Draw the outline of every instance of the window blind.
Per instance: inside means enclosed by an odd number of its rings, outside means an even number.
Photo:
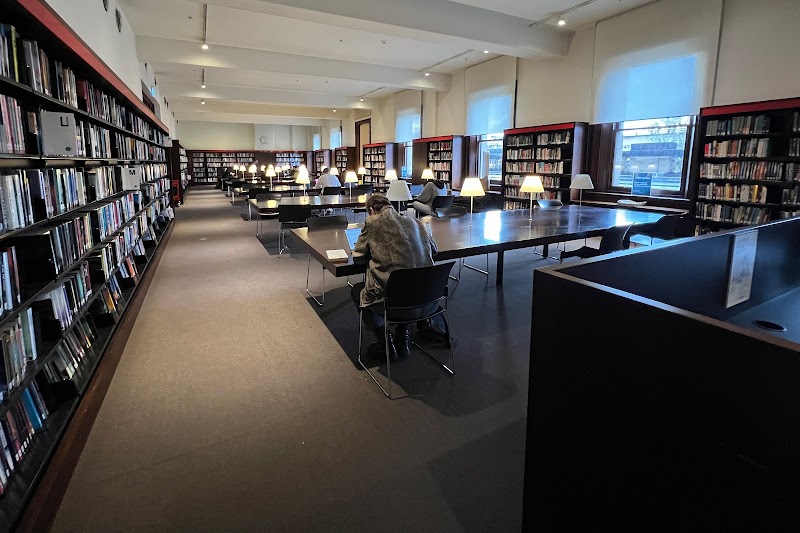
[[[467,127],[467,135],[478,135],[494,133],[500,133],[504,130],[513,127],[514,94],[516,85],[517,69],[516,58],[503,56],[466,69],[465,80]]]

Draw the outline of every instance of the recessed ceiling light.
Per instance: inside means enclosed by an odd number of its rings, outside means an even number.
[[[364,102],[364,98],[362,96],[360,99],[360,102]]]
[[[206,104],[205,100],[201,100],[201,105],[205,105]]]
[[[482,53],[487,54],[490,52],[488,50],[483,50],[485,51]]]
[[[203,42],[201,46],[202,49],[204,50],[208,50],[209,48],[208,44],[204,42]]]
[[[566,22],[564,18],[562,16],[558,21],[558,26],[565,26],[566,24]]]
[[[337,112],[337,109],[335,109],[331,110],[335,113]]]
[[[204,82],[202,85],[201,83],[201,88],[204,89],[206,88],[206,84]]]
[[[430,76],[430,72],[427,72],[427,71],[423,74],[427,77]]]

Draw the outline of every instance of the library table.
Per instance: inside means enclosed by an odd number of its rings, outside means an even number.
[[[260,215],[277,213],[279,205],[311,206],[313,210],[332,209],[337,209],[357,207],[364,207],[370,194],[362,195],[320,195],[298,196],[287,197],[283,197],[279,199],[248,199],[249,205],[255,210],[258,215],[257,221],[262,220]],[[261,237],[260,226],[257,229],[257,235]]]
[[[529,221],[529,209],[503,210],[493,210],[453,217],[435,217],[427,216],[419,218],[429,229],[437,244],[439,251],[435,258],[436,262],[492,253],[497,253],[496,274],[496,285],[503,285],[504,251],[543,245],[546,257],[548,245],[568,241],[600,236],[610,227],[632,223],[639,225],[652,224],[664,215],[660,213],[646,212],[620,208],[604,208],[569,204],[557,209],[534,209],[533,221]],[[327,259],[326,250],[337,249],[350,250],[344,230],[324,228],[309,232],[307,228],[291,229],[297,239],[319,263],[336,277],[340,277],[363,273],[367,266],[363,264],[353,264],[352,255],[347,262],[332,262]],[[352,224],[348,227],[358,227],[364,224]]]

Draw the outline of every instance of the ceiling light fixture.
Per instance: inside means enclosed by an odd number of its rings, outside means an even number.
[[[558,26],[562,27],[566,25],[566,20],[564,19],[564,15],[589,5],[597,1],[598,0],[586,0],[570,8],[563,11],[554,13],[554,14],[529,24],[529,28],[530,27],[545,23],[554,19],[558,19]]]
[[[205,69],[202,69],[201,80],[201,87],[202,89],[206,89],[205,76]]]
[[[475,49],[470,49],[450,57],[431,65],[429,65],[419,70],[422,72],[427,76],[430,76],[430,71],[433,69],[450,61],[463,57],[475,52]],[[465,57],[465,60],[469,60],[469,58]]]
[[[207,28],[208,8],[208,4],[203,4],[203,27],[202,42],[201,49],[205,51],[209,49],[207,42]]]
[[[201,105],[206,105],[206,104],[205,100],[201,100]]]
[[[488,54],[489,52],[489,50],[484,50],[483,52],[484,54]]]
[[[204,89],[206,88],[206,84],[202,83],[204,84],[201,84],[201,88]]]
[[[335,113],[337,112],[337,109],[334,108],[332,111]]]
[[[208,44],[204,42],[203,42],[201,46],[202,49],[204,50],[208,50],[209,48]]]
[[[423,74],[427,77],[430,76],[430,72],[427,72],[427,71]]]
[[[359,101],[362,102],[364,102],[364,98],[362,96]]]

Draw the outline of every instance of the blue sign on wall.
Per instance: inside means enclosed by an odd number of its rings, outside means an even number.
[[[651,194],[652,180],[652,173],[636,173],[633,178],[631,193],[633,195],[649,196]]]

